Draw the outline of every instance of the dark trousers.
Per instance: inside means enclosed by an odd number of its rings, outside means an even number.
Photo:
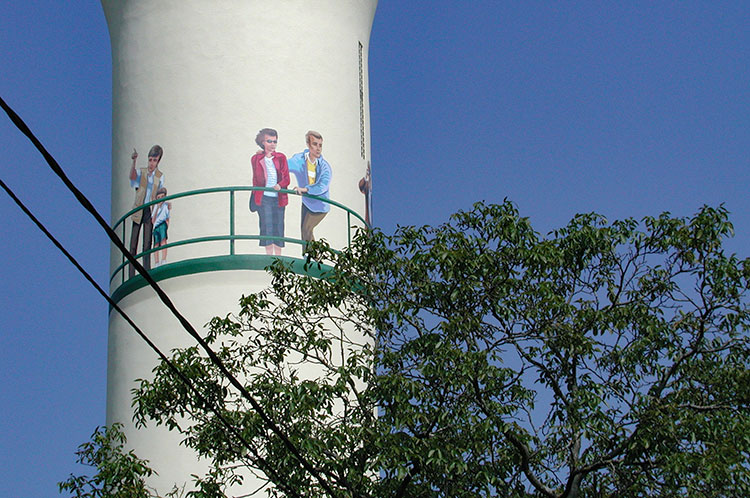
[[[133,222],[132,226],[130,244],[130,251],[134,256],[137,252],[138,241],[141,228],[143,225],[143,252],[150,250],[152,247],[152,236],[153,228],[150,209],[151,208],[147,207],[143,209],[141,223]],[[150,262],[151,254],[143,255],[143,265],[146,270],[150,270]],[[129,267],[129,276],[132,277],[135,275],[135,267],[131,264]]]
[[[262,196],[262,202],[258,207],[259,221],[259,232],[261,236],[280,237],[284,237],[285,225],[285,207],[278,206],[278,200],[276,197]],[[269,239],[261,239],[258,244],[261,246],[275,245],[281,248],[285,246],[285,240]]]

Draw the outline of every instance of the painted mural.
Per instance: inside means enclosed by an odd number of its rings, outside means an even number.
[[[265,248],[266,254],[280,255],[285,244],[283,239],[285,228],[284,224],[285,216],[285,209],[288,204],[288,194],[280,190],[287,189],[290,183],[289,170],[286,155],[276,151],[278,140],[278,132],[271,128],[263,128],[258,133],[255,140],[256,144],[262,149],[251,157],[252,173],[252,186],[272,188],[272,191],[254,191],[251,196],[251,210],[256,211],[259,217],[259,233],[262,238],[259,242]]]
[[[372,199],[371,195],[372,189],[372,177],[370,163],[368,160],[365,176],[359,181],[358,187],[360,191],[365,197],[365,221],[370,227],[372,224],[371,205]]]
[[[322,157],[323,138],[320,133],[310,130],[305,134],[306,149],[292,156],[289,162],[290,171],[294,173],[298,184],[293,190],[299,194],[307,194],[330,199],[330,185],[332,177],[332,169],[329,163]],[[323,220],[330,210],[330,203],[303,195],[301,206],[301,240],[306,241],[314,240],[313,229]]]
[[[256,142],[261,149],[251,159],[253,176],[252,181],[253,186],[272,188],[272,191],[256,191],[251,195],[250,210],[258,213],[260,235],[272,238],[260,240],[260,245],[264,246],[267,254],[280,255],[285,242],[278,239],[284,237],[284,210],[288,203],[288,195],[280,190],[289,188],[291,172],[297,184],[292,188],[296,194],[302,195],[300,235],[302,241],[307,242],[314,240],[314,228],[323,220],[330,210],[330,203],[312,196],[330,200],[330,187],[332,176],[332,167],[322,156],[323,138],[320,133],[310,130],[305,135],[306,148],[288,158],[276,150],[278,143],[278,132],[270,128],[263,128],[257,133]],[[301,250],[304,254],[305,248],[304,244]]]
[[[263,188],[249,192],[249,208],[258,222],[251,230],[265,254],[281,256],[288,241],[295,241],[304,257],[308,242],[315,240],[315,230],[326,218],[331,210],[331,188],[333,168],[323,155],[324,138],[320,132],[309,130],[304,135],[304,148],[288,157],[278,150],[280,143],[278,130],[271,128],[262,128],[256,133],[255,144],[259,147],[250,158],[250,185]],[[165,183],[165,176],[160,167],[164,152],[160,145],[153,145],[149,150],[146,164],[139,165],[139,152],[133,148],[129,173],[130,186],[135,190],[134,212],[130,217],[130,250],[132,254],[148,253],[143,256],[142,265],[148,270],[166,264],[168,249],[168,231],[173,209]],[[364,221],[369,226],[372,222],[371,198],[372,186],[371,167],[368,160],[364,175],[358,182],[358,189],[364,196]],[[300,212],[299,233],[287,234],[286,209],[293,194],[299,195]],[[132,265],[127,265],[129,278],[136,274]]]
[[[164,153],[160,145],[153,145],[149,151],[148,156],[147,167],[136,168],[139,155],[135,147],[131,156],[132,162],[129,174],[131,187],[135,188],[135,197],[133,210],[148,202],[156,200],[160,192],[166,197],[166,190],[164,186],[164,173],[158,168]],[[142,244],[142,251],[148,251],[152,248],[154,233],[154,224],[158,216],[160,224],[168,224],[169,216],[169,208],[162,210],[162,216],[159,217],[159,210],[157,205],[146,206],[132,215],[132,224],[129,250],[133,254],[137,254],[138,243],[142,229],[143,233]],[[159,246],[166,244],[166,226],[159,229]],[[151,254],[143,256],[143,265],[148,271],[151,267]],[[130,264],[129,269],[129,276],[133,277],[136,269]],[[162,254],[166,259],[166,248]],[[156,258],[157,264],[159,260],[157,254]]]
[[[170,219],[171,203],[163,200],[167,195],[167,189],[161,186],[157,191],[156,200],[162,200],[157,205],[153,206],[152,224],[153,228],[153,245],[154,249],[163,248],[152,253],[155,259],[154,266],[158,267],[166,262],[167,254],[168,250],[166,246],[167,242],[167,231]]]

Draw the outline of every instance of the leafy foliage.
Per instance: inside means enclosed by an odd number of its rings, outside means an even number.
[[[145,479],[154,473],[146,461],[139,459],[133,451],[125,452],[126,436],[122,433],[120,424],[114,424],[109,427],[96,429],[92,435],[91,441],[81,445],[76,453],[78,463],[96,468],[98,473],[92,477],[71,475],[66,481],[59,483],[60,492],[69,492],[71,496],[78,498],[158,498],[146,486]]]
[[[390,237],[376,231],[360,233],[351,248],[339,254],[319,242],[307,262],[332,260],[335,268],[324,280],[293,274],[280,262],[273,267],[271,288],[242,298],[237,316],[217,317],[209,324],[206,340],[339,497],[525,497],[750,496],[750,390],[747,293],[750,282],[750,262],[725,253],[721,243],[733,232],[725,208],[705,207],[688,220],[669,216],[612,222],[594,214],[582,215],[542,238],[508,201],[501,205],[478,204],[438,227],[403,227]],[[196,347],[174,351],[174,362],[199,386],[204,398],[195,397],[163,364],[156,368],[154,380],[142,380],[134,393],[136,422],[164,424],[185,434],[184,443],[214,463],[212,474],[199,481],[204,496],[219,496],[252,473],[275,484],[266,491],[273,496],[327,496],[319,481],[303,471],[296,457]],[[215,404],[251,444],[239,440],[219,422],[207,403]]]

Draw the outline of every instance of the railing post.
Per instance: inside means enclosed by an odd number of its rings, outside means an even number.
[[[122,226],[122,243],[125,244],[126,236],[126,226],[127,222],[123,221]],[[126,278],[126,266],[123,266],[122,271],[121,284],[125,282]],[[121,263],[124,265],[126,258],[124,252],[121,256]]]
[[[231,235],[230,244],[230,255],[235,255],[235,238],[234,240],[235,232],[235,192],[232,188],[230,191],[230,237]]]
[[[255,231],[251,229],[251,235],[246,235],[241,229],[239,234],[236,226],[237,220],[236,206],[237,192],[249,192],[273,190],[269,187],[239,186],[227,186],[201,189],[177,193],[167,196],[167,200],[206,194],[229,192],[229,234],[201,236],[170,242],[169,246],[181,246],[190,244],[229,240],[230,245],[228,256],[232,257],[237,255],[236,240],[260,240],[267,239],[267,236],[253,235]],[[332,208],[342,209],[346,212],[347,234],[347,242],[350,247],[353,237],[352,219],[356,219],[363,223],[367,226],[367,222],[356,212],[336,201],[315,196],[310,196],[329,203]],[[114,231],[121,233],[123,245],[127,242],[127,233],[132,232],[132,221],[130,222],[131,228],[127,228],[129,218],[138,212],[144,210],[143,205],[132,209],[126,213],[112,225]],[[125,253],[121,255],[121,262],[116,271],[111,272],[109,281],[112,285],[116,285],[118,274],[120,275],[120,286],[128,281],[130,264]],[[306,242],[300,239],[287,238],[285,240],[306,246]],[[144,204],[151,206],[160,202],[155,200]],[[293,190],[285,189],[285,193],[294,194]],[[137,258],[140,253],[136,252],[133,256]],[[218,248],[219,256],[222,250]],[[123,225],[119,229],[118,225]],[[152,253],[156,250],[152,249]]]

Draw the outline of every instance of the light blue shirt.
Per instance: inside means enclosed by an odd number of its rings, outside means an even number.
[[[309,149],[305,149],[304,151],[296,154],[288,160],[289,171],[295,175],[299,187],[306,187],[308,190],[307,194],[329,199],[330,194],[329,189],[332,176],[331,165],[321,156],[316,162],[316,168],[315,183],[309,184],[306,161],[309,155]],[[302,202],[312,212],[322,213],[329,212],[330,208],[330,204],[319,199],[315,199],[303,194]]]

